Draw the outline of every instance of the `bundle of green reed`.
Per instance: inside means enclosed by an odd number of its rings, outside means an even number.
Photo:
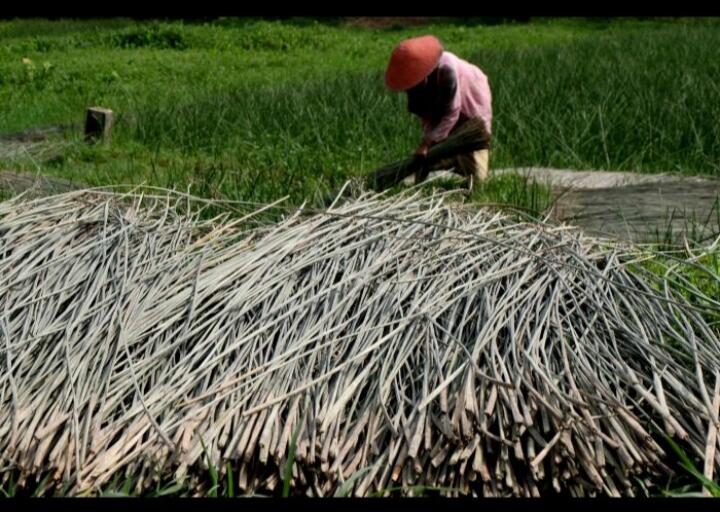
[[[431,147],[428,152],[425,164],[430,167],[446,159],[465,153],[489,147],[485,132],[481,125],[475,121],[470,120],[446,139]],[[399,183],[419,170],[411,157],[385,166],[368,175],[367,185],[376,190],[383,190]]]

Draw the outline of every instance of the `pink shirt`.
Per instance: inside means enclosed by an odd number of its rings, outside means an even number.
[[[437,66],[450,68],[454,73],[457,83],[457,88],[449,113],[433,126],[427,118],[422,120],[424,139],[434,144],[446,139],[461,117],[468,119],[479,119],[487,132],[487,136],[491,136],[492,120],[492,97],[487,76],[476,66],[459,58],[451,52],[444,51]]]

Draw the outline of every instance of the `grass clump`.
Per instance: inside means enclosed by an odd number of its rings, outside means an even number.
[[[109,38],[110,45],[120,48],[127,49],[151,48],[181,50],[188,48],[188,44],[182,31],[174,27],[165,26],[158,23],[146,26],[134,27],[113,33]]]

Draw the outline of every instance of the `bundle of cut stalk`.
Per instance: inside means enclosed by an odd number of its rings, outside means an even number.
[[[465,153],[488,147],[488,140],[482,125],[475,120],[470,120],[449,137],[430,148],[427,155],[425,165],[431,166],[443,160]],[[375,190],[383,190],[395,185],[418,170],[413,164],[413,159],[409,158],[380,168],[369,175],[368,185]]]
[[[685,294],[714,309],[719,303],[688,284],[681,294],[660,279],[630,268],[633,250],[594,240],[566,227],[519,222],[501,213],[448,206],[443,196],[364,194],[335,208],[303,216],[298,209],[272,224],[254,221],[262,209],[235,205],[233,214],[205,221],[187,209],[185,195],[171,194],[120,195],[98,190],[73,192],[27,202],[16,200],[0,203],[0,466],[20,474],[19,484],[40,473],[73,490],[99,492],[116,476],[133,478],[137,493],[171,477],[184,482],[192,495],[208,491],[207,462],[224,472],[229,465],[241,492],[278,493],[293,439],[297,441],[290,486],[295,493],[326,496],[345,488],[359,497],[397,487],[422,486],[450,494],[538,496],[555,493],[574,495],[634,495],[639,481],[650,485],[669,472],[663,440],[669,435],[690,454],[703,459],[710,478],[720,465],[713,429],[718,423],[720,340]]]

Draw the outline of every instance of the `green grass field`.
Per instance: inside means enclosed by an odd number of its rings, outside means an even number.
[[[78,125],[58,140],[60,150],[49,157],[0,150],[0,170],[39,172],[91,185],[146,184],[185,190],[204,197],[266,202],[288,195],[290,204],[298,204],[377,167],[408,156],[420,139],[419,124],[406,112],[404,96],[386,91],[381,78],[393,46],[403,38],[426,33],[436,34],[450,51],[479,65],[489,77],[494,97],[494,136],[490,167],[536,166],[720,175],[720,19],[604,20],[564,19],[493,25],[440,21],[426,26],[379,29],[349,26],[341,21],[221,19],[210,22],[144,22],[112,19],[75,21],[19,20],[0,21],[0,135],[53,125]],[[509,204],[540,212],[551,201],[546,190],[511,177],[491,180],[475,193],[475,201]],[[118,114],[111,145],[90,146],[81,141],[80,128],[86,107],[95,105],[111,108]],[[688,269],[688,280],[715,297],[719,280]],[[131,493],[132,484],[119,482],[108,493]],[[705,263],[720,270],[718,254],[709,254]],[[219,482],[220,495],[227,495],[234,486]],[[13,482],[0,487],[7,494],[14,494]],[[180,492],[170,484],[156,493]]]
[[[405,110],[404,96],[384,90],[382,75],[392,47],[402,38],[423,33],[436,33],[450,50],[480,66],[489,76],[494,96],[493,167],[532,165],[577,168],[716,174],[720,172],[720,64],[714,50],[720,43],[719,20],[544,20],[521,24],[481,25],[446,23],[410,28],[372,29],[348,26],[338,21],[273,21],[234,19],[200,23],[149,22],[113,19],[73,21],[20,20],[0,22],[0,134],[46,125],[82,122],[85,107],[96,104],[112,108],[119,116],[111,147],[87,147],[76,137],[53,159],[17,156],[0,160],[2,168],[43,172],[94,185],[114,183],[144,183],[192,190],[202,195],[268,202],[288,194],[296,204],[319,189],[335,188],[349,178],[406,156],[419,140],[419,124]]]

